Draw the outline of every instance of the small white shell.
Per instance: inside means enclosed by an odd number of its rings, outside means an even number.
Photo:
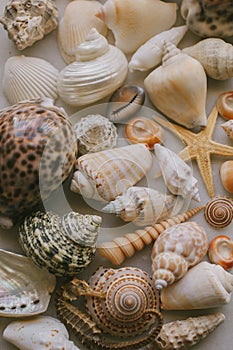
[[[226,133],[229,138],[233,140],[233,119],[230,119],[230,120],[222,124],[221,126]]]

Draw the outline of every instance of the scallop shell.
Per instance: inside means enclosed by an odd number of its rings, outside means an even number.
[[[37,317],[30,319],[11,322],[4,330],[3,335],[3,339],[9,342],[18,348],[24,350],[63,350],[79,350],[72,341],[69,341],[69,335],[64,325],[58,320],[52,317],[48,316],[37,316]]]
[[[230,270],[233,266],[233,242],[230,238],[230,237],[223,235],[219,235],[214,238],[210,243],[208,251],[209,260],[213,263],[221,265],[225,270]]]
[[[74,173],[71,184],[71,191],[82,194],[85,197],[108,202],[115,199],[119,195],[138,182],[143,178],[152,166],[152,157],[146,146],[141,144],[131,145],[113,149],[85,155],[77,159],[76,168],[79,170]]]
[[[121,86],[127,76],[128,66],[127,60],[123,53],[117,48],[108,44],[107,40],[93,28],[87,36],[85,41],[80,44],[76,49],[76,60],[61,71],[58,78],[58,91],[61,98],[68,104],[74,106],[80,106],[93,103],[109,95],[119,87]]]
[[[157,68],[147,76],[144,82],[146,90],[153,104],[165,115],[176,122],[188,128],[193,128],[197,126],[201,126],[203,127],[207,125],[207,119],[205,110],[207,89],[207,77],[201,64],[196,60],[186,54],[181,52],[176,46],[169,42],[164,44],[164,54],[161,66]]]
[[[117,139],[117,130],[113,123],[106,118],[98,114],[94,115],[89,115],[86,117],[81,118],[81,120],[74,124],[74,129],[77,137],[79,153],[83,155],[83,154],[96,152],[115,147]]]
[[[233,119],[233,91],[228,91],[219,95],[218,99],[217,100],[217,104],[216,104],[219,114],[226,119]]]
[[[93,215],[83,215],[73,212],[65,214],[61,219],[59,215],[49,212],[45,213],[39,211],[25,218],[24,222],[19,228],[19,240],[22,247],[25,252],[39,267],[44,268],[57,275],[73,275],[82,270],[89,265],[94,255],[96,248],[96,242],[102,220],[101,217]]]
[[[150,38],[156,34],[157,34],[172,27],[176,20],[176,15],[177,5],[173,3],[165,3],[159,0],[142,0],[138,2],[134,0],[107,0],[98,14],[97,17],[103,20],[112,31],[115,38],[115,45],[121,49],[125,53],[131,53],[135,51]]]
[[[45,60],[39,58],[33,57],[26,57],[22,55],[18,56],[11,57],[7,60],[5,65],[2,85],[4,93],[6,97],[10,104],[15,104],[19,102],[24,100],[28,100],[38,98],[50,98],[54,100],[57,98],[57,80],[59,72],[54,66]]]
[[[46,311],[53,291],[55,289],[56,281],[55,277],[45,270],[42,270],[35,266],[31,260],[25,256],[13,253],[0,249],[0,316],[5,317],[17,317],[37,315]]]
[[[221,125],[223,129],[230,138],[231,139],[233,140],[233,120],[230,120]]]
[[[154,243],[152,251],[152,263],[153,279],[157,289],[161,289],[181,278],[186,274],[189,268],[197,264],[204,256],[207,252],[208,246],[208,240],[207,235],[203,227],[202,227],[195,222],[188,222],[184,223],[178,224],[169,228],[162,233]]]
[[[231,160],[223,163],[220,168],[220,176],[222,184],[226,191],[233,194],[233,175],[232,177],[233,171],[233,160]]]
[[[27,47],[31,46],[37,41],[42,39],[46,35],[55,29],[56,29],[58,22],[58,11],[56,6],[53,0],[9,0],[5,8],[3,16],[0,18],[0,22],[8,32],[8,36],[15,44],[18,50],[22,50]]]
[[[107,28],[105,24],[99,19],[94,15],[101,9],[102,5],[97,1],[77,0],[71,2],[67,5],[65,10],[64,15],[59,23],[58,30],[58,36],[57,40],[61,55],[66,63],[69,64],[75,61],[75,55],[77,47],[84,41],[92,28],[96,28],[99,33],[104,36],[107,34]]]
[[[222,228],[227,226],[232,223],[233,215],[233,199],[220,196],[212,199],[207,203],[205,207],[204,214],[205,218],[209,225],[210,225],[216,228]]]

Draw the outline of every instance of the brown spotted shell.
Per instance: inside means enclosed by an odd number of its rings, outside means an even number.
[[[206,221],[212,226],[218,228],[222,228],[227,226],[232,222],[233,216],[233,199],[221,196],[220,196],[214,198],[207,203],[205,207],[204,214]]]

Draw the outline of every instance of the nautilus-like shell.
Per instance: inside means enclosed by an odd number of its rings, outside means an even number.
[[[207,235],[203,227],[202,227],[195,222],[185,222],[171,227],[164,231],[160,235],[153,245],[152,254],[152,267],[154,283],[157,289],[161,289],[181,278],[186,274],[189,268],[197,264],[204,256],[207,252],[208,248],[208,240]]]
[[[44,268],[57,275],[74,275],[89,265],[94,255],[96,248],[96,242],[102,221],[101,217],[93,215],[83,215],[73,212],[66,213],[62,218],[57,214],[49,212],[46,213],[38,211],[25,218],[24,223],[19,226],[19,240],[22,247],[25,252],[34,262],[38,266]]]
[[[222,164],[220,168],[220,177],[222,184],[226,191],[233,194],[233,160],[230,160],[223,163]]]
[[[225,270],[230,270],[233,266],[233,242],[230,237],[223,235],[219,235],[214,238],[210,243],[208,250],[208,255],[211,262],[217,264],[221,265]]]
[[[233,119],[233,91],[226,91],[228,92],[223,92],[223,93],[219,95],[216,105],[218,110],[219,114],[226,119]],[[231,123],[232,126],[233,124]],[[232,127],[233,130],[233,126]],[[233,136],[232,137],[233,139]]]
[[[218,228],[222,228],[227,226],[232,223],[233,215],[233,200],[230,198],[225,197],[221,196],[219,196],[210,200],[205,206],[204,215],[207,222],[212,226]]]

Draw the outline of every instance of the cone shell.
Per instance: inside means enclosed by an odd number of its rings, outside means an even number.
[[[210,243],[209,247],[208,252],[209,259],[212,263],[221,265],[225,270],[230,270],[233,266],[233,242],[230,238],[230,237],[223,235],[219,235],[214,238]]]
[[[222,184],[224,187],[226,191],[233,194],[233,160],[231,160],[223,163],[220,168],[220,176]]]
[[[219,95],[216,106],[217,106],[218,111],[221,116],[226,119],[229,120],[233,119],[233,91],[228,91]],[[233,123],[223,124],[225,125],[232,125],[231,130],[233,130],[233,125]],[[233,131],[232,131],[231,135],[229,135],[233,140]],[[227,132],[227,130],[223,129]]]

